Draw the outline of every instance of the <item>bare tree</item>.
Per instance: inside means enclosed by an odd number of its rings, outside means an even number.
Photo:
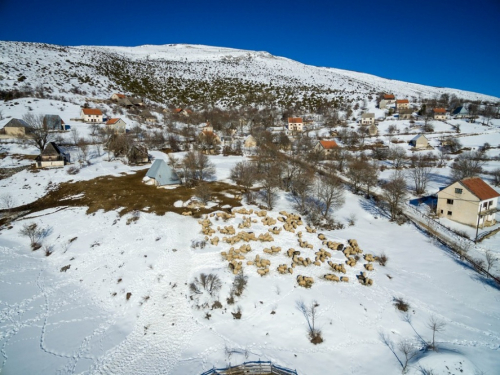
[[[406,158],[406,150],[400,146],[396,146],[396,147],[391,148],[389,152],[389,158],[392,160],[394,168],[398,169],[402,167]]]
[[[81,162],[87,162],[89,149],[89,145],[86,139],[82,137],[82,138],[79,139],[77,145],[80,151],[81,157],[80,156]]]
[[[345,201],[344,196],[344,189],[342,181],[336,176],[332,174],[328,174],[317,179],[315,186],[316,195],[319,205],[318,207],[323,217],[323,218],[327,219],[329,215],[331,209],[339,208],[343,205]]]
[[[302,213],[306,213],[306,205],[307,199],[311,193],[313,185],[314,177],[314,171],[311,169],[301,169],[299,173],[295,177],[292,182],[291,190],[294,198],[297,204],[297,209]]]
[[[212,195],[212,191],[209,184],[205,182],[204,182],[200,184],[195,188],[195,196],[200,199],[203,203],[203,204],[207,204],[210,200]]]
[[[182,162],[184,171],[186,172],[184,175],[186,182],[190,180],[196,180],[203,181],[207,179],[212,177],[215,173],[215,167],[208,157],[200,151],[189,151],[184,157]]]
[[[264,191],[267,205],[270,210],[273,208],[276,196],[276,192],[281,185],[281,168],[278,162],[272,162],[270,165],[264,166],[259,174],[259,181],[260,181]]]
[[[256,178],[256,169],[252,162],[239,162],[231,169],[230,174],[230,179],[245,189],[245,193],[249,194],[250,190],[254,183]]]
[[[318,313],[317,309],[320,305],[314,300],[308,308],[303,301],[297,301],[296,304],[297,308],[302,312],[307,321],[308,327],[309,336],[311,343],[316,344],[323,342],[321,334],[321,330],[319,330],[316,326],[317,317]]]
[[[477,176],[482,171],[482,167],[484,164],[481,153],[476,151],[468,151],[464,152],[457,157],[451,167],[452,171],[451,175],[454,181],[459,181],[465,178]]]
[[[498,259],[495,255],[491,250],[487,250],[485,253],[486,265],[486,269],[489,274],[491,268],[495,266],[495,265],[498,261]]]
[[[443,148],[447,150],[452,153],[458,152],[462,147],[462,145],[459,139],[455,137],[448,137],[450,138],[446,138],[443,143],[446,145]]]
[[[384,199],[388,202],[390,210],[391,216],[391,220],[395,220],[400,210],[402,204],[404,200],[407,195],[407,189],[405,180],[403,176],[399,173],[394,173],[391,177],[389,181],[382,186],[383,190],[383,195]]]
[[[446,323],[442,320],[433,315],[429,318],[427,325],[432,331],[432,342],[430,346],[433,350],[437,351],[437,348],[435,344],[435,336],[436,332],[443,332],[446,325]]]
[[[25,142],[34,146],[38,148],[41,152],[45,149],[46,144],[52,141],[52,135],[49,131],[47,127],[45,127],[43,121],[45,116],[41,115],[35,115],[31,112],[27,112],[23,117],[23,119],[29,126],[27,133],[24,138]]]
[[[5,193],[0,197],[0,201],[2,208],[9,212],[15,205],[14,197],[9,193]]]
[[[433,170],[434,160],[432,154],[428,155],[421,154],[413,155],[411,159],[411,164],[413,168],[408,171],[410,177],[414,180],[416,194],[422,194],[424,193],[432,171]]]
[[[79,139],[80,141],[79,133],[76,127],[72,127],[71,130],[71,135],[74,145],[77,146],[78,144]]]
[[[405,374],[408,370],[408,365],[409,363],[418,353],[417,349],[414,347],[412,343],[407,340],[402,340],[398,343],[397,347],[404,357],[402,361],[402,374]]]

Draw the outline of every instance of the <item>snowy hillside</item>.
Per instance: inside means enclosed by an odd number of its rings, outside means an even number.
[[[331,104],[360,99],[370,94],[375,95],[380,92],[392,92],[398,97],[418,101],[425,98],[432,98],[445,94],[454,95],[467,101],[485,101],[496,102],[498,98],[481,94],[446,88],[439,88],[386,79],[367,74],[337,69],[309,66],[286,58],[273,56],[268,53],[194,45],[174,45],[127,47],[66,47],[34,43],[0,42],[0,90],[26,87],[33,89],[45,87],[47,93],[64,95],[70,92],[83,93],[87,96],[98,98],[107,98],[114,92],[119,91],[142,96],[160,104],[172,104],[199,105],[206,102],[225,106],[250,103],[279,105],[283,107],[302,106],[313,109],[325,104]]]

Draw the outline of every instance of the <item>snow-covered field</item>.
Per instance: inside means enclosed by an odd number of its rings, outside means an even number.
[[[253,266],[244,266],[249,285],[233,306],[226,303],[233,275],[219,254],[229,249],[229,244],[209,245],[203,249],[191,247],[191,240],[202,240],[201,227],[195,219],[171,214],[159,217],[141,212],[139,219],[127,225],[127,216],[121,218],[114,212],[85,215],[85,208],[70,208],[56,212],[42,212],[14,223],[12,228],[0,231],[1,352],[3,356],[2,371],[8,373],[100,373],[133,374],[144,373],[197,374],[212,367],[258,359],[270,360],[304,374],[329,374],[333,362],[338,374],[396,374],[400,369],[397,359],[379,338],[382,333],[394,342],[409,340],[421,348],[421,339],[430,340],[432,331],[425,325],[432,315],[446,322],[446,329],[436,335],[440,352],[421,351],[411,366],[423,365],[445,375],[447,368],[462,368],[465,373],[497,373],[500,338],[500,300],[498,288],[460,262],[455,256],[410,225],[395,226],[368,201],[348,193],[347,204],[334,216],[344,224],[353,212],[357,218],[355,225],[342,230],[324,233],[328,239],[346,243],[347,239],[356,238],[365,253],[385,254],[390,258],[385,268],[375,264],[375,270],[369,273],[375,284],[369,288],[358,283],[355,276],[363,270],[363,261],[347,269],[348,283],[321,281],[320,276],[328,271],[327,265],[296,268],[294,275],[281,275],[275,270],[278,264],[290,262],[282,253],[291,247],[302,250],[305,255],[314,257],[314,251],[298,248],[296,235],[285,231],[275,236],[275,244],[251,242],[252,251],[246,257],[251,260],[259,253],[272,261],[270,274],[260,278]],[[189,283],[202,272],[217,274],[223,282],[221,290],[211,301],[220,300],[223,309],[198,309],[190,297]],[[46,257],[43,250],[32,252],[27,239],[19,237],[19,231],[26,221],[51,229],[43,244],[53,246],[53,254]],[[312,345],[307,336],[307,322],[297,307],[299,301],[319,303],[317,323],[325,342]],[[410,305],[410,323],[393,306],[394,297],[403,297]],[[268,215],[276,218],[280,209],[291,211],[290,197],[282,193],[275,210]],[[297,274],[313,276],[316,282],[310,290],[299,287],[295,280]],[[321,242],[302,228],[303,239],[320,249]],[[270,245],[280,245],[282,254],[269,256],[261,251]],[[236,225],[242,222],[242,214],[225,222],[214,221],[214,225]],[[252,228],[257,235],[268,231],[259,220]],[[332,262],[343,262],[343,253],[332,251]],[[234,320],[231,313],[241,306],[242,320]]]
[[[399,342],[410,342],[419,352],[410,362],[409,374],[420,374],[419,367],[432,369],[434,374],[500,374],[500,286],[476,273],[439,242],[433,240],[412,224],[396,225],[371,201],[346,191],[346,204],[333,215],[345,228],[321,232],[330,240],[347,244],[348,239],[356,239],[364,253],[386,254],[389,259],[384,268],[374,261],[374,270],[367,272],[375,284],[366,287],[357,280],[366,262],[361,258],[354,267],[346,266],[347,282],[324,281],[323,275],[332,272],[327,264],[294,267],[293,274],[279,274],[277,266],[292,263],[285,253],[292,247],[311,259],[323,245],[315,233],[307,233],[304,224],[297,229],[313,249],[300,248],[297,234],[283,230],[270,242],[252,241],[242,265],[248,284],[242,295],[228,301],[234,276],[220,253],[232,247],[224,241],[200,247],[205,238],[198,220],[170,212],[162,216],[142,211],[120,216],[118,211],[86,213],[87,207],[61,206],[30,214],[0,228],[0,374],[200,374],[207,369],[261,359],[296,370],[300,374],[401,374]],[[70,91],[77,86],[93,94],[91,99],[110,97],[110,82],[100,76],[95,86],[64,75],[62,71],[75,71],[81,77],[91,73],[87,66],[94,53],[111,52],[135,59],[221,63],[226,76],[241,74],[238,61],[253,61],[247,78],[265,82],[278,70],[281,77],[297,77],[302,83],[323,85],[337,89],[382,90],[406,97],[432,97],[443,93],[456,94],[468,100],[498,100],[481,94],[403,83],[349,71],[311,67],[266,53],[201,46],[178,45],[129,47],[62,47],[0,42],[0,60],[5,68],[19,61],[33,65],[40,60],[40,71],[11,69],[0,82],[1,89],[11,89],[23,73],[29,82],[42,82],[61,98],[42,99],[24,98],[0,103],[0,129],[12,118],[20,118],[29,111],[35,114],[57,114],[83,138],[91,139],[91,126],[70,119],[79,117],[80,107],[88,98]],[[14,207],[34,202],[64,182],[78,182],[142,171],[150,166],[130,167],[90,145],[90,164],[71,176],[66,168],[36,171],[24,170],[0,180],[0,198],[10,194]],[[432,121],[435,131],[427,135],[436,156],[442,136],[457,135],[465,148],[477,149],[487,142],[493,147],[487,153],[486,172],[499,168],[500,120],[492,120],[489,127],[460,120]],[[365,141],[369,144],[380,138],[386,145],[403,148],[409,157],[413,152],[407,142],[421,131],[421,123],[388,119],[379,123],[379,135]],[[0,168],[29,166],[37,150],[20,142],[2,139],[0,146]],[[237,214],[226,221],[211,216],[212,228],[243,224],[243,215],[255,221],[247,230],[259,234],[269,233],[253,206],[243,205],[255,211],[250,215]],[[190,285],[201,273],[218,275],[223,285],[214,295],[192,293]],[[299,307],[302,302],[307,306],[317,302],[316,327],[321,330],[324,342],[314,345],[308,339],[308,321]],[[230,169],[245,156],[209,156],[216,168],[215,180],[229,183]],[[35,223],[46,230],[41,249],[32,252],[28,238],[19,234],[24,225]],[[451,183],[449,159],[445,168],[434,168],[426,193],[430,194]],[[483,256],[487,249],[500,256],[500,233],[469,249],[472,256]],[[280,191],[275,208],[267,214],[277,220],[280,211],[294,212],[292,195]],[[423,349],[433,336],[428,324],[432,316],[445,323],[444,330],[436,333],[437,351]],[[258,256],[271,260],[270,273],[261,277],[254,266],[246,263]],[[441,224],[474,237],[474,229],[440,218]],[[313,276],[315,283],[309,290],[298,286],[296,275]],[[402,298],[410,304],[407,315],[394,308],[394,298]],[[72,144],[75,132],[61,132],[56,135],[66,144]],[[331,262],[343,263],[346,257],[340,252],[331,250]],[[133,116],[122,114],[129,130],[138,124]],[[43,66],[58,67],[59,74],[45,75]],[[280,245],[280,253],[269,256],[263,249]],[[371,100],[365,110],[384,116]],[[78,159],[78,148],[67,146],[73,161]],[[152,157],[167,160],[167,155],[159,151],[150,151]],[[327,128],[312,130],[310,135],[328,135]],[[401,134],[387,135],[390,125],[396,125]],[[379,174],[385,180],[394,172],[389,168]],[[179,199],[172,206],[184,207],[188,201]],[[100,103],[102,109],[113,111],[106,103]],[[491,272],[498,275],[500,270],[498,263]],[[239,308],[242,319],[232,318]],[[491,175],[480,175],[491,184]],[[223,308],[211,307],[218,300]],[[461,125],[458,135],[452,125]],[[406,174],[408,186],[412,187],[411,178]],[[194,68],[193,77],[202,73]]]

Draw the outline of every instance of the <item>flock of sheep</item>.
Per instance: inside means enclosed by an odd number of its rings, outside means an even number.
[[[309,252],[314,251],[314,245],[303,239],[303,233],[299,229],[304,225],[300,216],[282,210],[276,219],[269,216],[266,210],[256,211],[241,208],[235,209],[231,213],[219,212],[204,216],[199,222],[202,227],[202,232],[205,236],[205,240],[217,247],[220,241],[231,246],[229,250],[221,252],[222,259],[228,262],[229,269],[236,275],[242,272],[245,264],[247,267],[254,266],[259,275],[264,276],[270,273],[271,261],[263,257],[264,254],[272,256],[282,253],[291,259],[289,264],[284,263],[277,266],[276,270],[281,274],[293,274],[299,267],[320,266],[326,263],[329,271],[346,275],[346,266],[355,267],[363,252],[355,239],[349,239],[346,246],[342,243],[328,240],[325,235],[320,233],[316,236],[327,249],[321,248],[314,252],[314,256]],[[252,249],[250,242],[274,242],[274,236],[279,236],[282,230],[295,234],[298,246],[303,250],[296,250],[292,248],[282,252],[281,246],[272,246],[264,248],[262,255],[258,254],[252,259],[246,259]],[[238,225],[239,232],[232,225],[218,226],[215,230],[213,221],[235,219],[237,214],[242,215],[242,220]],[[314,283],[314,278],[310,276],[298,275],[296,279],[299,286],[310,288]],[[364,254],[364,270],[373,271],[373,262],[378,261],[378,257],[371,254]],[[327,273],[322,276],[323,280],[339,282],[349,282],[349,278],[332,273]],[[243,229],[251,229],[254,224],[258,223],[259,219],[264,226],[269,227],[267,232],[257,235],[251,231],[247,231]],[[342,252],[345,257],[345,263],[335,263],[329,260],[332,256],[332,251]],[[373,280],[367,276],[365,271],[356,276],[360,283],[367,286],[373,285]],[[310,234],[316,233],[316,229],[306,226],[305,231]],[[278,220],[283,226],[277,226]],[[234,245],[243,242],[239,247]],[[221,234],[220,238],[215,234]]]

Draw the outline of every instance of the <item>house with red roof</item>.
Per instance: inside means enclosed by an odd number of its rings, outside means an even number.
[[[111,96],[111,100],[116,101],[123,99],[127,98],[126,97],[126,95],[119,93],[115,93]]]
[[[103,114],[101,110],[94,108],[82,108],[81,111],[80,116],[83,120],[84,122],[91,123],[102,123],[103,121]]]
[[[491,226],[496,223],[496,216],[499,193],[490,186],[479,177],[472,177],[455,182],[438,192],[437,213],[439,217],[444,217],[457,222],[475,227]]]
[[[395,96],[392,94],[384,94],[382,99],[379,103],[379,108],[381,109],[385,109],[385,108],[394,106],[396,102]]]
[[[407,99],[399,99],[401,100],[396,100],[396,108],[397,110],[404,109],[409,109],[409,100]]]
[[[110,118],[105,124],[107,129],[114,130],[112,131],[116,134],[125,134],[126,132],[126,123],[120,118]]]
[[[446,120],[447,117],[445,108],[434,108],[433,111],[433,118],[436,120]]]
[[[339,148],[335,140],[321,140],[316,144],[315,148],[314,146],[315,151],[320,152],[324,155],[326,156],[330,154]]]

